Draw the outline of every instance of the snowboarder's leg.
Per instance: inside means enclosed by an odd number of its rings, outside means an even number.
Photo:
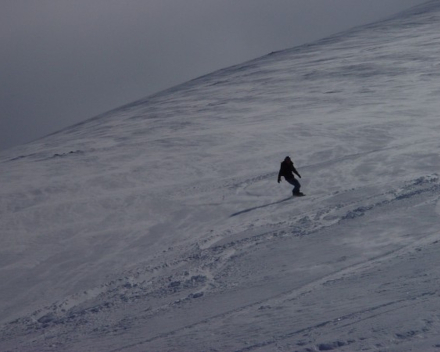
[[[294,190],[293,188],[292,193],[295,194],[299,194],[300,192],[300,188],[301,186],[298,180],[297,179],[293,179]]]
[[[292,191],[292,194],[295,195],[300,193],[300,188],[301,186],[298,180],[294,178],[287,180],[286,181],[295,187],[294,188]]]

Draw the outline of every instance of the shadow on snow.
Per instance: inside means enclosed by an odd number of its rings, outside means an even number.
[[[292,197],[287,197],[289,198],[282,199],[282,200],[267,204],[259,206],[254,207],[237,212],[230,215],[230,217],[234,217],[254,210],[263,208],[267,207],[284,202],[290,199],[292,199]]]

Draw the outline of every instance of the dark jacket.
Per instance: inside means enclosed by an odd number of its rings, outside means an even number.
[[[301,178],[300,174],[298,172],[295,168],[292,161],[291,160],[286,158],[281,164],[278,176],[278,182],[282,181],[281,180],[281,176],[282,176],[287,180],[293,179],[295,174],[299,176]]]

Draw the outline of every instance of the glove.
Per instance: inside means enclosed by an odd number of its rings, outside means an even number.
[[[278,183],[282,182],[280,181],[282,180],[278,179]]]
[[[298,174],[299,178],[301,178],[301,175]]]

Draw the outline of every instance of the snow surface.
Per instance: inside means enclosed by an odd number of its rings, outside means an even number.
[[[315,43],[276,53],[205,76],[72,127],[35,142],[0,153],[0,283],[0,351],[127,351],[440,351],[440,174],[440,1],[434,0],[385,21],[349,31]],[[306,198],[291,198],[291,185],[276,182],[279,164],[289,154],[302,176],[301,182]]]

